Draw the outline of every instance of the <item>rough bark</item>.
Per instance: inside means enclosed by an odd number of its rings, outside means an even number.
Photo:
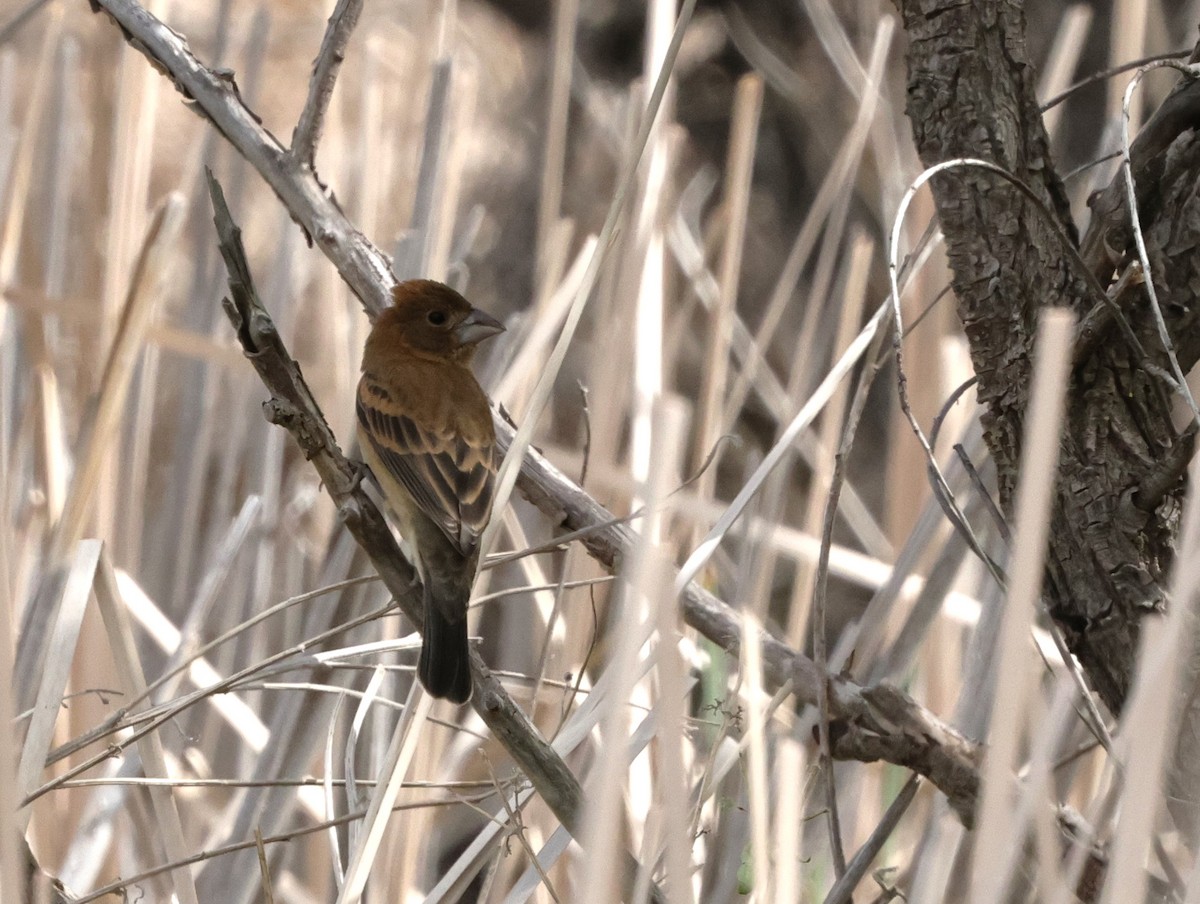
[[[1034,89],[1035,75],[1027,54],[1022,4],[1013,0],[898,0],[908,35],[908,112],[920,156],[926,166],[964,156],[990,160],[1022,180],[1045,205],[1045,212],[1005,180],[979,169],[960,168],[931,182],[951,266],[959,314],[970,344],[987,442],[996,463],[1002,507],[1012,514],[1037,314],[1046,305],[1070,306],[1084,321],[1071,383],[1045,587],[1045,601],[1096,691],[1113,712],[1119,712],[1131,684],[1141,616],[1165,604],[1164,578],[1171,560],[1184,467],[1191,451],[1191,434],[1180,434],[1172,424],[1170,390],[1162,375],[1170,369],[1142,286],[1127,278],[1128,290],[1111,293],[1130,327],[1126,331],[1099,292],[1114,287],[1130,256],[1129,230],[1112,229],[1109,257],[1091,273],[1073,250],[1076,232],[1061,183],[1052,163]],[[1143,191],[1139,206],[1165,318],[1185,372],[1196,360],[1197,259],[1194,250],[1200,219],[1195,193],[1199,150],[1185,117],[1173,117],[1171,140],[1145,143],[1139,165],[1157,173],[1156,190]],[[1110,225],[1121,222],[1120,201],[1110,213]]]

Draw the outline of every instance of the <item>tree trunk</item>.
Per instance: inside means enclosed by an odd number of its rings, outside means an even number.
[[[1012,0],[898,0],[908,35],[908,113],[919,153],[926,166],[960,157],[980,157],[1001,166],[1030,188],[1045,209],[1006,180],[980,168],[961,167],[931,181],[976,376],[986,438],[996,464],[1001,506],[1012,515],[1037,316],[1043,306],[1069,306],[1082,321],[1071,382],[1044,592],[1047,605],[1096,691],[1114,714],[1119,712],[1131,685],[1141,616],[1162,607],[1193,434],[1173,427],[1169,360],[1158,335],[1144,285],[1137,279],[1119,279],[1136,263],[1120,174],[1099,200],[1109,201],[1085,241],[1087,264],[1075,250],[1077,234],[1060,179],[1051,162],[1026,48],[1023,6]],[[1195,188],[1200,167],[1200,146],[1191,130],[1191,83],[1177,88],[1172,114],[1146,126],[1133,155],[1141,218],[1161,307],[1182,368],[1189,371],[1200,350],[1195,324],[1200,261],[1195,252],[1200,214]],[[1101,296],[1107,290],[1128,326]]]

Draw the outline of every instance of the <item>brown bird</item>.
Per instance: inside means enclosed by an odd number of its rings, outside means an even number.
[[[496,319],[472,307],[457,291],[432,280],[410,280],[393,287],[393,304],[378,317],[365,345],[357,397],[358,434],[364,459],[375,476],[406,540],[414,553],[423,588],[425,630],[417,673],[430,695],[466,703],[472,692],[466,615],[469,597],[478,566],[480,537],[491,513],[495,472],[493,423],[487,397],[469,368],[477,344],[505,329]]]

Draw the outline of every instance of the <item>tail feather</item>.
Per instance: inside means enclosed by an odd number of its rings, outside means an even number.
[[[467,702],[472,692],[467,625],[464,606],[464,617],[456,621],[448,620],[426,591],[424,608],[425,620],[424,635],[418,665],[418,675],[423,686],[434,697],[448,699],[459,704]]]

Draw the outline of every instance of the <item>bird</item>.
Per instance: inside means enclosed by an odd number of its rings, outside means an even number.
[[[473,306],[454,289],[429,279],[403,281],[392,288],[392,304],[378,316],[366,340],[356,396],[357,431],[362,457],[374,477],[409,549],[422,584],[424,631],[418,666],[419,680],[432,696],[463,704],[472,694],[466,611],[479,560],[481,535],[491,516],[496,469],[494,428],[488,398],[469,366],[479,343],[505,330],[501,322]]]

